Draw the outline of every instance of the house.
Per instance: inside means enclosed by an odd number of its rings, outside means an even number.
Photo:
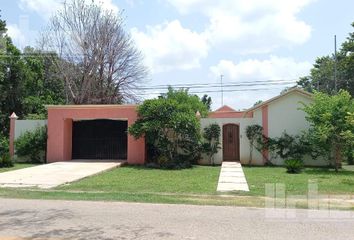
[[[14,140],[26,130],[32,130],[39,126],[47,125],[48,136],[46,157],[48,162],[67,161],[74,159],[113,159],[126,160],[131,164],[144,164],[146,159],[146,147],[144,138],[135,139],[127,133],[128,127],[134,123],[138,117],[136,109],[138,105],[47,105],[48,115],[47,121],[29,120],[17,120],[17,116],[10,117],[10,153],[14,156]],[[248,164],[250,159],[250,145],[245,133],[246,127],[255,124],[263,126],[263,135],[271,137],[279,137],[284,132],[294,136],[309,128],[309,124],[305,118],[305,114],[301,109],[302,103],[307,104],[312,103],[312,94],[297,88],[293,88],[282,94],[243,111],[237,111],[228,106],[224,106],[210,113],[207,118],[200,118],[202,128],[214,123],[219,124],[222,130],[220,139],[221,148],[213,159],[216,164],[220,164],[224,161],[239,161],[243,164]],[[260,153],[254,149],[252,160],[252,164],[263,165],[269,156],[269,152]],[[306,165],[320,165],[325,163],[308,159]],[[200,164],[209,164],[209,159],[203,155]],[[283,159],[278,158],[271,161],[276,164],[283,164]]]
[[[309,124],[305,117],[305,113],[301,110],[302,104],[308,104],[312,102],[312,94],[297,88],[293,88],[288,91],[266,101],[260,103],[253,107],[243,111],[236,111],[228,106],[224,106],[209,114],[208,118],[202,118],[201,123],[202,129],[207,126],[213,123],[218,123],[222,131],[220,139],[221,144],[221,148],[214,157],[214,162],[219,165],[223,161],[239,161],[243,164],[248,164],[250,159],[250,144],[245,132],[247,126],[256,124],[263,127],[263,135],[270,137],[280,137],[283,131],[291,135],[296,135],[309,128]],[[253,150],[252,164],[257,165],[263,165],[269,156],[269,152],[266,151],[262,154],[255,150]],[[324,164],[320,161],[312,161],[310,158],[304,162],[308,165],[319,165]],[[271,162],[279,165],[283,164],[283,159],[277,158]],[[204,155],[200,164],[208,164],[210,160]]]

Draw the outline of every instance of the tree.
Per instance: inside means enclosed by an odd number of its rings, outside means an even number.
[[[0,55],[0,119],[1,130],[4,135],[8,135],[8,131],[9,123],[8,118],[12,111],[16,111],[19,115],[23,115],[23,110],[22,103],[23,93],[24,89],[23,82],[26,78],[25,72],[25,65],[22,59],[21,53],[13,44],[11,38],[5,35],[3,39],[5,46],[4,50]]]
[[[336,94],[334,76],[335,60],[335,56],[334,55],[330,56],[325,56],[317,58],[314,65],[310,72],[309,76],[301,77],[297,84],[302,87],[306,90],[310,92],[319,91],[329,94]],[[341,46],[336,57],[337,65],[337,73],[336,77],[337,81],[337,92],[341,89],[347,90],[353,97],[354,93],[354,32],[352,32],[347,39]],[[354,21],[352,24],[354,28]]]
[[[199,154],[199,145],[201,138],[200,123],[196,116],[198,110],[202,116],[206,116],[208,112],[206,107],[197,96],[189,94],[186,89],[175,90],[169,87],[168,92],[160,97],[156,99],[145,100],[138,108],[139,119],[133,125],[129,127],[129,133],[137,139],[144,135],[149,147],[156,148],[156,154],[155,159],[148,159],[154,161],[161,156],[167,158],[169,163],[174,164],[179,164],[185,161],[191,162],[196,160]]]
[[[1,19],[1,14],[0,17],[0,54],[2,54],[4,52],[5,48],[5,38],[4,36],[7,30],[6,25],[6,21],[5,21]],[[0,11],[1,13],[1,9]]]
[[[347,92],[348,90],[353,97],[354,95],[354,32],[350,33],[348,38],[347,36],[347,40],[342,44],[340,51],[341,60],[340,58],[341,64],[340,63],[341,70],[341,78],[344,80],[342,84],[345,85],[341,88],[343,89],[347,89]],[[351,24],[354,29],[354,22]]]
[[[212,101],[211,97],[206,94],[204,94],[202,98],[201,97],[201,102],[202,100],[203,104],[205,104],[209,112],[210,110],[211,112],[211,107]]]
[[[57,104],[65,104],[64,82],[59,78],[55,67],[50,60],[56,57],[56,55],[49,54],[45,54],[39,50],[27,46],[23,51],[22,58],[26,67],[25,69],[26,73],[26,79],[24,82],[24,95],[22,103],[23,104],[24,114],[26,118],[37,118],[41,119],[46,118],[46,110],[44,105]]]
[[[346,143],[346,149],[345,154],[347,157],[347,163],[350,165],[354,165],[354,109],[352,109],[350,113],[349,111],[348,114],[346,117],[346,122],[348,126],[348,129],[344,132],[343,132],[342,136],[344,139]]]
[[[249,140],[250,146],[250,152],[249,165],[253,164],[252,163],[253,157],[253,150],[255,146],[257,150],[261,151],[261,149],[257,146],[262,145],[263,141],[263,135],[262,130],[263,132],[263,127],[259,125],[250,125],[246,127],[246,135]]]
[[[221,131],[220,126],[216,123],[212,124],[210,124],[210,125],[204,128],[204,131],[203,136],[206,141],[203,145],[203,151],[206,153],[209,158],[210,164],[214,165],[214,156],[218,151],[221,147],[220,146],[220,137]]]
[[[351,119],[351,117],[354,111],[354,104],[353,100],[348,92],[341,89],[338,94],[331,96],[327,94],[319,92],[316,92],[314,96],[314,102],[308,105],[305,105],[303,109],[307,114],[306,119],[310,122],[311,126],[310,130],[311,144],[321,149],[326,157],[327,155],[337,172],[340,166],[343,153],[347,150],[352,151],[352,140],[351,135],[353,132],[353,125]]]
[[[111,11],[104,10],[101,5],[96,5],[94,2],[88,3],[84,0],[64,1],[63,7],[51,20],[47,31],[43,33],[42,44],[42,48],[47,51],[57,53],[59,57],[53,60],[59,70],[60,76],[64,81],[67,94],[69,101],[76,104],[88,104],[97,103],[101,104],[116,103],[121,103],[122,101],[137,100],[136,90],[138,86],[146,76],[147,72],[142,63],[142,55],[135,47],[132,38],[124,29],[124,19],[121,12],[116,14]]]
[[[253,105],[254,106],[256,106],[262,103],[264,101],[261,100],[256,101]]]
[[[2,127],[0,131],[3,135],[7,135],[9,130],[9,115],[14,111],[20,118],[45,118],[46,112],[44,104],[59,104],[65,102],[64,87],[61,80],[54,77],[54,68],[50,61],[48,61],[48,55],[42,52],[26,46],[23,52],[16,48],[11,39],[6,33],[6,28],[5,21],[0,21],[1,28],[5,31],[1,36],[4,48],[0,55],[0,124]]]

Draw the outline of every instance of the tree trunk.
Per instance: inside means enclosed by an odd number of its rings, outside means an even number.
[[[342,157],[341,148],[339,144],[335,144],[335,171],[338,172],[338,171],[341,166]]]

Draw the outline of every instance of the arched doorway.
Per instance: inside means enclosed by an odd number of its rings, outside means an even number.
[[[240,150],[239,125],[235,124],[226,124],[224,125],[223,126],[223,161],[240,161]]]

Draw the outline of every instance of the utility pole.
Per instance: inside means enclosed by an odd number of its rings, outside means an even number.
[[[221,94],[221,106],[223,106],[224,105],[223,100],[223,79],[224,75],[221,74],[220,76],[220,80]]]
[[[337,46],[336,35],[334,35],[334,83],[335,93],[337,93]]]

